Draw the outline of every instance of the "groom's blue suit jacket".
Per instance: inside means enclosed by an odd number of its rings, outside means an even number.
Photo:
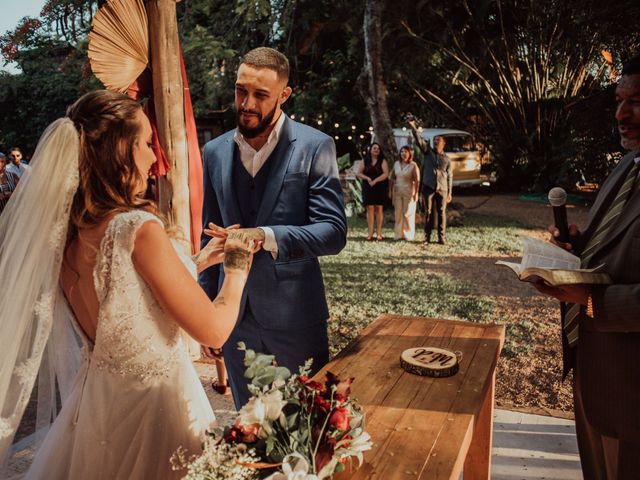
[[[338,175],[334,142],[330,137],[310,127],[285,118],[276,148],[273,153],[266,185],[257,214],[256,225],[270,227],[274,232],[278,248],[276,260],[270,252],[262,250],[255,255],[243,297],[239,318],[242,320],[247,301],[256,320],[265,328],[274,329],[298,328],[328,320],[329,316],[321,271],[317,257],[339,253],[346,243],[346,223],[342,192]],[[204,151],[204,191],[203,222],[205,226],[210,222],[223,226],[243,224],[233,177],[233,164],[237,148],[232,130],[206,144]],[[201,273],[199,282],[212,299],[216,296],[224,275],[222,266],[214,266]],[[201,241],[203,247],[210,239],[203,234]]]

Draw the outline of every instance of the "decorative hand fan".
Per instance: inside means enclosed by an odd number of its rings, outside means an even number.
[[[98,10],[93,20],[92,29],[89,35],[89,45],[88,54],[92,70],[96,76],[104,85],[108,89],[124,93],[147,67],[149,59],[148,21],[143,0],[111,0]]]

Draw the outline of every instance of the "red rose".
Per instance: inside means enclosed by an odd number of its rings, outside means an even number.
[[[335,375],[331,372],[326,372],[326,386],[327,390],[331,390],[332,385],[336,387],[335,393],[341,396],[346,399],[350,394],[350,385],[355,379],[352,377],[346,380],[341,380]]]
[[[350,421],[349,412],[346,408],[342,407],[336,407],[330,417],[329,422],[330,425],[335,428],[342,431],[348,431],[350,427]]]
[[[306,381],[305,386],[310,389],[321,393],[325,390],[323,385],[320,383],[316,381],[311,380],[307,382]]]
[[[231,444],[240,443],[242,440],[242,433],[239,427],[234,425],[227,430],[224,435],[224,442]]]
[[[330,437],[320,445],[315,456],[317,472],[323,468],[323,466],[330,462],[333,456],[335,448],[336,441],[334,437]]]
[[[317,395],[314,399],[314,406],[326,415],[327,414],[328,414],[331,408],[331,403],[321,396]]]

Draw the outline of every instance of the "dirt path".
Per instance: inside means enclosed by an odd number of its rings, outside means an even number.
[[[569,379],[562,381],[562,361],[558,302],[539,295],[530,285],[513,280],[513,275],[506,269],[495,268],[493,264],[497,258],[488,258],[484,255],[476,257],[472,256],[460,257],[441,266],[443,272],[476,285],[476,294],[492,297],[496,303],[496,318],[503,320],[507,327],[507,335],[520,351],[518,356],[510,356],[506,350],[498,363],[496,397],[498,406],[566,417],[570,417],[573,403]],[[552,223],[553,215],[550,207],[542,204],[520,200],[517,196],[496,195],[490,196],[459,195],[454,200],[464,206],[464,210],[486,215],[493,215],[511,218],[536,229],[523,231],[524,234],[547,239],[546,226]],[[575,223],[581,227],[587,222],[588,208],[568,206],[569,223]]]

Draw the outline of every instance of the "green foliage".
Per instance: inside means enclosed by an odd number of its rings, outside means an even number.
[[[338,170],[338,171],[342,171],[346,169],[352,164],[350,155],[351,154],[347,153],[337,158]]]
[[[251,379],[251,384],[261,390],[270,385],[277,380],[283,382],[291,377],[291,373],[286,367],[275,366],[275,356],[259,353],[251,349],[247,349],[244,342],[238,342],[238,349],[245,352],[244,359],[245,372],[244,374],[246,378]]]
[[[600,51],[604,48],[613,54],[616,68],[640,47],[640,33],[634,28],[620,28],[640,15],[640,3],[632,0],[603,4],[594,0],[474,0],[462,3],[445,0],[398,0],[392,4],[386,1],[383,19],[383,66],[392,125],[403,126],[405,112],[413,112],[425,127],[449,127],[470,130],[491,149],[498,178],[509,189],[545,191],[551,183],[572,187],[578,180],[601,182],[620,156],[619,148],[613,134],[613,91]],[[293,93],[283,109],[335,138],[339,156],[348,153],[356,160],[371,140],[369,128],[371,121],[362,99],[364,54],[363,23],[364,1],[320,0],[184,0],[176,5],[183,50],[196,116],[204,117],[215,111],[226,111],[227,128],[233,128],[233,88],[239,57],[251,48],[264,45],[279,49],[290,58]],[[0,101],[5,112],[13,112],[3,124],[0,142],[19,143],[29,148],[45,126],[79,93],[99,85],[87,75],[82,59],[92,16],[104,0],[47,0],[38,26],[24,19],[16,29],[0,39],[3,54],[26,66],[28,54],[43,66],[43,72],[25,71],[22,78],[0,77]]]
[[[345,194],[345,209],[347,213],[347,216],[351,216],[355,214],[359,214],[365,211],[365,207],[363,203],[362,192],[362,183],[358,180],[346,180],[348,190]]]
[[[519,323],[510,324],[506,325],[505,334],[507,340],[503,348],[502,354],[509,358],[513,358],[525,355],[531,353],[535,344],[533,336],[535,326],[532,322],[524,320]]]
[[[93,13],[97,7],[98,2],[94,0],[48,0],[42,11],[42,20],[23,18],[15,29],[0,36],[0,43],[5,61],[15,61],[22,72],[12,75],[4,72],[0,73],[0,109],[6,114],[0,126],[0,151],[15,145],[22,147],[28,157],[34,149],[39,137],[49,123],[65,114],[66,108],[85,92],[98,88],[100,84],[90,72],[86,55],[88,31]]]
[[[0,75],[0,109],[6,113],[4,120],[0,125],[0,150],[4,151],[12,146],[20,146],[28,154],[34,150],[38,139],[48,124],[57,118],[64,116],[68,105],[74,102],[81,94],[99,87],[99,83],[94,77],[86,75],[86,62],[84,46],[76,49],[63,42],[39,38],[37,45],[20,53],[16,59],[22,68],[22,73],[14,75],[4,73]]]
[[[457,280],[446,274],[434,274],[431,267],[469,249],[482,246],[485,233],[491,234],[493,227],[487,226],[485,232],[479,235],[465,229],[450,229],[449,235],[450,241],[446,249],[431,249],[427,254],[419,242],[365,242],[366,224],[361,218],[350,218],[349,223],[349,236],[347,246],[338,256],[322,257],[321,261],[331,315],[330,330],[331,353],[337,353],[367,325],[381,314],[388,313],[444,318],[455,318],[482,322],[490,320],[494,307],[491,300],[474,294],[475,286]],[[475,239],[472,248],[467,241],[471,236]],[[505,251],[510,248],[511,242],[507,240],[504,245]],[[476,224],[485,224],[489,221],[480,220]],[[497,239],[500,235],[496,232],[491,236]],[[495,230],[503,230],[501,225]]]
[[[500,217],[476,214],[468,211],[461,226],[449,227],[447,233],[447,246],[432,245],[426,249],[418,242],[368,242],[363,239],[367,234],[366,223],[362,218],[349,218],[349,236],[346,248],[338,256],[320,257],[330,312],[329,333],[331,355],[337,354],[371,322],[384,313],[465,320],[483,323],[502,323],[503,319],[496,317],[494,300],[482,293],[482,284],[462,281],[447,272],[449,266],[458,259],[484,252],[487,256],[518,255],[521,251],[520,232],[525,226],[516,221]],[[508,326],[504,350],[506,355],[519,356],[529,352],[532,339],[533,325],[524,322],[516,326]]]
[[[425,99],[443,99],[440,103],[459,115],[481,114],[487,123],[476,123],[473,128],[490,139],[496,159],[498,176],[512,187],[541,191],[556,183],[570,187],[583,176],[592,181],[601,181],[611,166],[605,155],[612,151],[610,130],[603,127],[602,118],[610,122],[611,112],[598,101],[599,93],[608,90],[608,70],[601,55],[601,49],[611,50],[618,63],[640,47],[640,35],[637,31],[621,33],[615,23],[624,24],[624,18],[635,18],[640,12],[639,4],[630,0],[604,5],[590,0],[586,2],[547,0],[533,3],[527,0],[485,0],[464,5],[442,1],[429,2],[424,14],[442,29],[423,29],[425,16],[408,16],[403,24],[431,58],[430,66],[452,85],[438,93],[441,83],[434,87],[415,87]],[[461,105],[448,99],[458,97],[461,92],[465,96]]]

